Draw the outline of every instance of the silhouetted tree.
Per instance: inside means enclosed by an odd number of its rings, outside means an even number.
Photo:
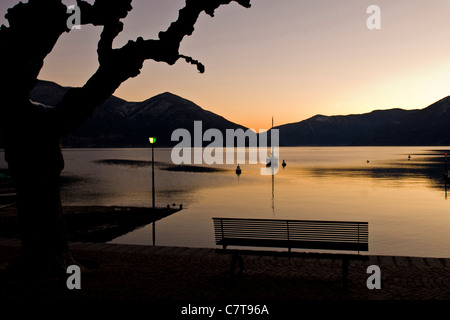
[[[161,31],[156,39],[145,40],[141,38],[129,42],[121,48],[113,48],[113,41],[123,29],[122,19],[132,10],[131,0],[96,0],[94,4],[76,0],[81,13],[81,25],[89,24],[103,27],[98,44],[98,69],[82,87],[70,89],[55,107],[49,108],[32,103],[28,95],[37,82],[37,78],[46,58],[62,34],[70,31],[66,24],[72,14],[60,0],[29,0],[27,4],[19,3],[9,10],[5,16],[10,26],[0,26],[0,95],[1,99],[0,114],[0,127],[4,145],[6,160],[16,185],[18,216],[21,228],[22,250],[23,260],[33,263],[33,270],[40,268],[51,271],[65,271],[67,266],[74,263],[67,244],[60,198],[59,180],[64,164],[61,148],[62,137],[91,115],[94,109],[108,99],[124,81],[139,74],[145,60],[149,59],[174,65],[180,58],[196,66],[199,72],[204,72],[204,67],[200,62],[179,53],[179,46],[184,37],[192,34],[196,22],[202,11],[211,16],[218,7],[234,1],[245,7],[250,7],[250,0],[186,0],[185,7],[181,9],[177,20],[172,23],[166,31]]]

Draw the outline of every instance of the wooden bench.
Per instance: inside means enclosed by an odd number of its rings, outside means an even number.
[[[213,218],[216,244],[222,246],[221,250],[216,248],[216,253],[232,254],[231,273],[235,274],[236,261],[240,262],[240,275],[243,271],[243,260],[241,255],[269,255],[295,257],[307,257],[333,259],[342,259],[343,286],[347,285],[348,266],[350,260],[366,260],[369,256],[361,255],[360,251],[368,251],[368,222],[330,221],[259,219]],[[277,248],[284,248],[288,251],[281,251],[255,250],[254,247]],[[293,252],[292,249],[312,249],[316,252]],[[230,246],[250,247],[247,249],[229,249]],[[324,254],[323,250],[332,251]]]

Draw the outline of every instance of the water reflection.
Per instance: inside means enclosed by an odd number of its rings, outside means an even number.
[[[125,243],[204,247],[215,247],[211,217],[268,218],[318,220],[343,220],[368,221],[371,227],[370,236],[371,254],[425,255],[430,256],[450,257],[450,232],[450,203],[446,201],[448,182],[443,177],[446,148],[402,147],[344,147],[318,148],[280,148],[280,159],[286,160],[287,166],[279,169],[276,175],[261,175],[261,164],[240,163],[241,175],[236,174],[236,164],[186,166],[175,169],[170,157],[170,149],[158,149],[155,156],[157,206],[164,207],[168,204],[183,204],[183,210],[174,215],[158,221],[158,231],[155,224],[147,225],[113,241],[117,243]],[[151,152],[147,149],[92,149],[86,150],[65,150],[66,168],[63,173],[63,203],[71,205],[102,205],[151,207]]]
[[[275,186],[274,188],[275,175],[272,175],[272,211],[275,217]]]
[[[156,224],[155,220],[152,224],[152,245],[155,246],[156,244]]]
[[[388,184],[392,184],[411,181],[416,182],[420,180],[428,181],[430,187],[440,189],[445,191],[445,196],[447,196],[447,181],[442,173],[446,172],[446,161],[445,150],[439,150],[433,151],[431,150],[426,153],[409,156],[405,159],[383,160],[367,161],[366,165],[335,167],[331,166],[325,167],[313,167],[304,169],[311,175],[320,178],[327,178],[332,177],[337,178],[341,177],[352,178],[365,178],[382,181]]]
[[[408,183],[428,183],[429,187],[446,191],[446,182],[442,178],[444,162],[444,150],[416,150],[420,152],[395,152],[396,148],[281,148],[282,153],[288,162],[290,167],[284,167],[275,175],[271,175],[271,193],[270,204],[272,215],[275,215],[275,179],[283,186],[290,183],[295,184],[294,189],[301,187],[297,184],[308,177],[326,181],[336,181],[337,185],[343,182],[339,179],[365,179],[377,182],[385,186],[398,187]],[[112,156],[108,158],[103,150],[91,159],[85,156],[85,150],[76,156],[78,165],[74,170],[70,170],[74,162],[70,162],[63,176],[65,197],[66,201],[78,204],[91,204],[136,205],[145,206],[149,205],[150,183],[150,170],[151,162],[145,159],[149,155],[147,150],[121,150],[108,150]],[[258,173],[259,165],[241,165],[241,174],[231,174],[237,168],[232,165],[216,165],[212,166],[192,165],[174,166],[170,161],[170,150],[157,150],[160,158],[156,160],[157,172],[157,195],[161,206],[174,202],[190,205],[204,201],[204,190],[232,186],[254,189],[266,183],[267,179]],[[238,189],[250,197],[256,199],[255,192],[248,192]],[[81,168],[81,156],[87,160]],[[368,164],[366,158],[371,159]],[[70,152],[71,156],[76,152]]]

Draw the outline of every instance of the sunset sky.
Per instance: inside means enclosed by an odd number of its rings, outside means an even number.
[[[375,109],[401,108],[408,109],[422,108],[450,94],[450,1],[446,0],[304,0],[252,0],[252,8],[246,9],[235,3],[220,7],[213,18],[203,14],[196,25],[194,34],[183,41],[180,52],[201,61],[207,67],[204,74],[198,73],[195,67],[180,60],[174,67],[148,60],[139,76],[126,82],[115,92],[116,96],[131,101],[141,101],[163,92],[169,91],[192,101],[206,109],[219,114],[232,121],[254,129],[269,128],[272,115],[276,125],[300,121],[317,114],[335,115],[370,112]],[[81,30],[75,30],[62,36],[47,60],[39,78],[54,81],[65,86],[82,86],[97,68],[96,46],[101,31],[99,27],[83,26]],[[156,38],[159,31],[164,30],[177,18],[178,12],[184,5],[184,0],[133,0],[133,10],[124,21],[125,29],[115,42],[117,47],[140,36],[145,39]],[[369,30],[365,24],[370,15],[366,12],[368,5],[378,5],[381,9],[381,30]],[[3,17],[7,9],[18,2],[17,0],[2,0],[0,4],[1,24],[7,23]],[[64,0],[67,5],[75,4],[76,0]]]

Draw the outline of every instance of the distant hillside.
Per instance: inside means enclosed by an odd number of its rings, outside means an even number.
[[[300,122],[278,126],[280,137],[280,145],[285,146],[394,146],[398,145],[413,146],[450,145],[450,101],[450,97],[446,97],[423,109],[417,110],[406,110],[400,109],[378,110],[365,114],[341,116],[328,116],[318,115]]]
[[[396,119],[374,129],[361,136],[360,139],[356,140],[354,144],[371,145],[392,145],[425,146],[433,145],[440,146],[450,146],[450,97],[446,97],[423,109],[408,113],[403,116]]]
[[[450,145],[450,97],[446,97],[423,109],[411,110],[396,109],[378,110],[363,114],[330,116],[318,115],[302,121],[278,126],[281,146],[375,146],[416,145],[429,146]],[[172,146],[178,143],[170,141],[172,132],[179,128],[184,128],[190,131],[193,138],[193,124],[195,120],[202,121],[203,129],[216,128],[223,132],[227,129],[246,128],[204,109],[192,102],[171,93],[166,92],[141,102],[129,102],[113,96],[95,110],[94,114],[71,133],[64,138],[63,143],[64,147],[149,147],[148,136],[158,137],[158,146]],[[55,106],[69,89],[49,81],[39,81],[38,85],[31,91],[30,100],[50,106]],[[203,144],[208,145],[210,141]]]
[[[407,115],[415,113],[417,111],[410,111],[399,109],[391,109],[389,110],[379,110],[364,114],[357,115],[337,116],[329,116],[317,115],[300,122],[278,126],[280,137],[280,145],[285,146],[338,146],[353,145],[361,143],[364,144],[363,136],[388,123],[395,123],[399,119]]]
[[[148,136],[157,136],[158,146],[171,146],[178,142],[171,142],[171,134],[175,129],[184,128],[191,132],[193,138],[193,121],[198,120],[202,121],[203,129],[216,128],[224,132],[228,129],[245,128],[209,111],[203,109],[194,103],[173,94],[166,92],[141,102],[129,102],[113,96],[95,110],[94,114],[71,133],[64,138],[63,143],[65,147],[149,147]],[[39,81],[38,85],[32,90],[30,97],[33,101],[52,106],[56,105],[68,89],[47,81]]]

